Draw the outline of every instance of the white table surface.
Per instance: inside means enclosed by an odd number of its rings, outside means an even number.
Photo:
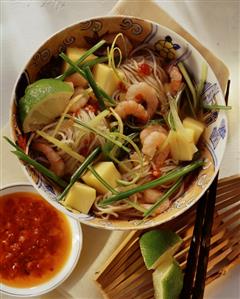
[[[15,81],[28,59],[49,36],[66,26],[89,17],[106,15],[118,0],[81,1],[42,0],[38,1],[8,1],[0,0],[1,6],[1,84],[0,129],[8,122],[8,116],[9,102]],[[229,104],[233,106],[232,110],[228,112],[230,132],[226,152],[222,164],[220,173],[222,177],[240,173],[240,136],[239,132],[240,112],[239,100],[240,96],[240,47],[239,43],[240,37],[240,1],[176,1],[156,1],[185,28],[224,61],[230,70],[231,78],[231,86]],[[240,267],[238,266],[225,277],[220,279],[209,287],[207,286],[204,298],[209,299],[240,299]],[[87,298],[79,297],[79,299],[96,299],[94,298]]]

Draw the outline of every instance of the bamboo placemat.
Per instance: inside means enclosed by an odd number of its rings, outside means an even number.
[[[240,263],[240,176],[229,177],[218,182],[215,213],[211,239],[211,243],[207,273],[206,285],[210,283],[228,272],[231,268]],[[95,280],[104,298],[113,299],[149,299],[154,297],[154,292],[152,282],[152,272],[146,269],[141,253],[139,245],[139,236],[146,231],[134,231],[127,237],[118,249],[114,251],[112,255],[100,269],[96,273]],[[196,213],[194,206],[193,208],[174,220],[159,226],[157,228],[162,229],[167,228],[172,230],[179,234],[183,240],[183,244],[174,256],[184,272],[187,262],[187,258],[192,237]]]

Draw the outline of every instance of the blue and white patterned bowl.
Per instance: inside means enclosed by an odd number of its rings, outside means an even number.
[[[18,124],[17,103],[22,96],[27,85],[44,76],[54,77],[58,74],[60,61],[58,57],[59,53],[63,51],[69,46],[74,46],[88,48],[95,44],[104,34],[120,32],[124,33],[135,46],[140,44],[147,43],[155,47],[162,57],[169,60],[184,56],[184,62],[192,74],[196,83],[200,80],[201,68],[204,61],[208,66],[208,75],[203,96],[205,103],[210,104],[215,103],[225,105],[224,98],[217,79],[208,63],[195,48],[180,36],[167,28],[147,20],[124,16],[109,16],[96,18],[81,22],[64,29],[53,36],[45,42],[36,52],[27,64],[17,81],[12,101],[11,110],[11,125],[13,139],[17,140],[22,133]],[[42,196],[57,208],[63,212],[88,225],[96,227],[117,230],[141,229],[155,226],[168,221],[176,217],[181,214],[198,201],[201,196],[211,184],[219,168],[223,155],[226,143],[228,130],[225,112],[221,111],[211,111],[204,115],[206,125],[206,129],[203,138],[203,157],[207,163],[184,194],[174,202],[174,204],[164,213],[140,224],[138,220],[127,221],[125,220],[104,220],[91,215],[77,214],[70,211],[56,201],[56,196],[58,192],[58,188],[53,184],[44,178],[40,173],[25,165],[20,161],[29,180]]]

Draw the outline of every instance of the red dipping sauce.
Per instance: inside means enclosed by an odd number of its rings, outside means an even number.
[[[38,194],[27,192],[21,192],[0,196],[0,281],[6,285],[17,287],[31,287],[45,282],[49,280],[59,272],[66,262],[71,250],[71,241],[72,237],[70,227],[66,217],[45,201]]]

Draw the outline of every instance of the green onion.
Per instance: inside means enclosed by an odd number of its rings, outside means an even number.
[[[191,92],[193,99],[193,105],[194,109],[197,109],[198,104],[196,91],[193,85],[189,75],[188,74],[186,69],[182,62],[179,62],[178,65],[179,68],[189,88]]]
[[[99,42],[91,48],[84,53],[75,63],[77,65],[81,64],[85,59],[101,47],[107,41],[102,40]],[[74,73],[75,70],[73,66],[67,61],[70,65],[70,66],[63,74],[56,78],[59,80],[62,80],[62,82],[65,78]],[[60,57],[64,58],[61,55],[64,53],[61,53],[60,56]],[[67,57],[65,54],[64,55]]]
[[[190,92],[189,89],[186,89],[186,95],[189,106],[193,117],[196,119],[197,119],[197,117],[193,106],[192,103],[190,96]]]
[[[147,212],[147,210],[143,207],[137,203],[130,200],[125,199],[124,201],[137,210],[143,213]]]
[[[45,167],[41,164],[31,158],[23,152],[21,151],[16,150],[11,152],[14,154],[19,158],[28,164],[32,165],[33,167],[45,176],[49,178],[60,186],[64,188],[67,186],[67,183],[59,177],[54,173]]]
[[[99,153],[100,152],[100,148],[99,147],[95,149],[94,150],[84,161],[75,172],[71,177],[70,182],[62,193],[62,194],[59,195],[57,199],[59,201],[63,199],[66,195],[72,186],[79,178],[85,170],[89,165],[89,164],[93,162],[93,161]]]
[[[210,110],[230,110],[233,108],[230,106],[220,105],[214,104],[210,105],[206,104],[203,104],[203,108]]]
[[[153,206],[144,213],[144,219],[145,219],[151,215],[159,206],[175,192],[180,186],[182,182],[183,178],[184,177],[180,177],[173,185],[169,190],[168,190],[157,200]]]
[[[89,61],[83,62],[80,66],[82,67],[80,68],[91,67],[97,64],[106,62],[107,60],[108,62],[108,57],[106,56],[102,56],[104,57],[99,57]]]
[[[11,145],[17,150],[20,151],[22,151],[22,148],[21,148],[7,137],[6,136],[2,137]]]
[[[22,151],[23,150],[8,138],[9,137],[4,136],[4,139],[17,150],[11,152],[16,155],[19,158],[28,164],[32,166],[42,174],[47,177],[49,178],[60,186],[64,188],[67,186],[67,183],[54,173],[44,166],[38,162],[34,160],[25,153]]]
[[[157,179],[147,183],[143,185],[138,186],[130,190],[125,191],[113,196],[111,196],[105,200],[101,201],[99,204],[103,206],[105,206],[113,203],[123,199],[127,198],[135,193],[143,191],[147,189],[156,187],[156,186],[164,184],[179,178],[196,169],[205,164],[202,160],[198,160],[186,166],[180,168],[176,170],[172,171],[165,175]]]
[[[101,110],[105,110],[106,108],[102,95],[94,79],[91,71],[89,67],[84,68],[85,74],[89,84],[91,87],[97,99]]]
[[[97,179],[98,180],[102,183],[102,186],[103,184],[106,188],[107,189],[113,193],[113,194],[117,194],[118,192],[103,179],[96,171],[92,166],[88,166],[88,168],[91,172]]]
[[[141,176],[137,173],[138,174],[133,174],[136,176],[131,180],[133,181],[126,181],[118,179],[117,182],[119,185],[125,186],[129,186],[136,183],[136,182],[140,177]]]
[[[88,80],[88,79],[84,70],[77,66],[76,63],[75,63],[67,56],[63,53],[62,52],[59,56],[65,61],[69,64],[70,64],[73,69],[81,75],[87,80]],[[115,101],[109,96],[108,96],[104,90],[99,87],[98,88],[100,92],[102,97],[108,100],[111,104],[115,105]]]
[[[207,75],[208,71],[207,66],[205,63],[202,63],[202,69],[200,81],[197,87],[197,96],[199,100],[200,100],[202,93],[204,89],[204,85],[207,79]]]
[[[116,103],[104,90],[99,87],[98,87],[103,97],[108,100],[111,104],[116,105]]]
[[[71,119],[78,124],[92,132],[100,136],[101,136],[107,140],[111,142],[124,150],[125,152],[130,153],[130,149],[126,147],[120,142],[118,140],[112,139],[109,135],[105,134],[93,127],[88,125],[85,123],[76,118],[69,115],[66,115],[66,118],[70,118]]]

